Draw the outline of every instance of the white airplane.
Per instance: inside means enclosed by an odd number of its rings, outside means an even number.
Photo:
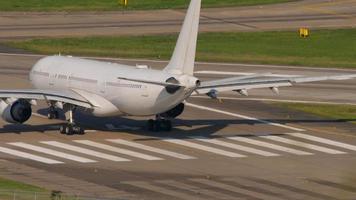
[[[139,116],[156,116],[156,120],[148,120],[148,130],[155,131],[163,130],[168,131],[172,128],[170,120],[176,118],[184,111],[184,101],[192,95],[205,94],[214,99],[218,98],[218,93],[228,91],[235,91],[246,95],[248,90],[258,88],[269,88],[278,93],[278,87],[291,86],[295,83],[329,80],[341,80],[355,78],[356,75],[349,75],[322,77],[284,78],[264,78],[261,74],[228,78],[212,81],[202,82],[193,75],[201,5],[201,0],[191,0],[173,55],[167,66],[162,70],[156,70],[145,67],[131,66],[63,56],[51,56],[40,59],[33,67],[29,75],[30,81],[35,89],[17,90],[0,90],[0,112],[3,119],[10,123],[24,123],[32,116],[32,106],[41,100],[47,102],[49,107],[48,118],[58,118],[58,110],[63,109],[68,123],[60,127],[60,132],[64,134],[83,134],[84,130],[73,121],[73,111],[80,110],[101,117],[126,115]]]

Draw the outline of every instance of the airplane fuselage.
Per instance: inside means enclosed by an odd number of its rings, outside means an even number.
[[[156,80],[164,81],[172,77],[174,77],[181,82],[186,82],[189,86],[189,82],[194,82],[196,78],[184,75],[173,75],[164,71],[135,67],[113,63],[90,60],[71,57],[57,56],[49,56],[38,61],[33,67],[30,73],[30,80],[33,86],[38,89],[65,90],[72,90],[85,97],[89,95],[93,102],[100,102],[101,108],[91,112],[98,116],[112,116],[124,114],[139,116],[148,116],[163,113],[173,108],[190,96],[193,91],[190,87],[182,88],[172,94],[168,93],[164,86],[157,85],[120,79],[120,77],[128,78]]]

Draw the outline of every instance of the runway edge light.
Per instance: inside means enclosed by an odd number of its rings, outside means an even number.
[[[305,38],[309,37],[310,33],[310,32],[308,28],[300,28],[299,30],[299,34],[301,38]]]
[[[126,8],[128,4],[128,0],[123,0],[119,0],[119,3],[121,1],[121,5],[125,6]]]

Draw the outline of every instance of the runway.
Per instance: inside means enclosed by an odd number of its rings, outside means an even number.
[[[42,37],[94,36],[103,35],[137,35],[158,34],[177,33],[180,29],[185,12],[185,10],[160,10],[159,12],[155,11],[96,12],[77,12],[73,13],[61,12],[50,13],[32,12],[6,12],[0,13],[0,40],[33,38]],[[284,30],[293,30],[297,31],[300,27],[306,27],[314,29],[325,28],[352,28],[356,26],[356,5],[355,1],[345,0],[334,1],[324,0],[303,0],[289,3],[272,5],[231,8],[210,8],[202,10],[200,32],[245,31]]]
[[[25,125],[9,125],[0,120],[0,177],[6,178],[54,190],[62,191],[68,194],[105,199],[153,199],[158,200],[175,199],[234,200],[239,199],[316,200],[353,199],[356,195],[356,143],[355,126],[350,119],[331,120],[279,107],[272,102],[299,102],[356,105],[356,80],[342,81],[327,81],[309,84],[303,84],[288,88],[280,88],[280,96],[267,89],[249,91],[250,97],[243,97],[236,93],[221,94],[222,103],[204,96],[198,96],[188,99],[185,111],[174,123],[175,129],[171,132],[148,133],[144,128],[148,118],[132,117],[99,118],[76,113],[75,120],[87,130],[85,135],[65,136],[57,131],[64,120],[49,120],[45,117],[47,110],[43,103],[34,108],[32,117]],[[52,13],[0,13],[0,40],[32,38],[101,35],[135,35],[178,32],[184,15],[184,10],[162,10],[158,11]],[[231,31],[296,30],[302,26],[316,28],[355,27],[355,1],[304,0],[285,4],[233,8],[203,9],[201,31]],[[194,74],[204,81],[231,76],[237,76],[270,72],[272,77],[319,76],[356,74],[356,70],[348,69],[317,68],[229,63],[209,63],[199,62]],[[30,88],[28,77],[29,69],[44,55],[35,55],[21,50],[0,46],[0,89]],[[144,64],[157,69],[163,68],[168,61],[112,58],[90,58],[112,62],[126,63],[131,65]]]
[[[323,119],[303,113],[283,109],[267,102],[229,99],[224,99],[222,103],[203,97],[189,99],[184,114],[174,121],[175,129],[169,133],[152,133],[144,130],[146,118],[129,117],[119,118],[97,118],[76,113],[76,121],[90,130],[83,136],[67,136],[59,134],[58,127],[64,121],[58,120],[49,120],[42,116],[45,112],[43,105],[39,105],[35,111],[39,113],[32,117],[26,125],[8,125],[1,121],[0,138],[0,176],[72,194],[85,196],[120,199],[290,199],[352,199],[356,194],[355,181],[356,147],[355,126],[347,121]],[[322,82],[315,84],[304,84],[297,87],[282,89],[282,96],[273,96],[269,90],[251,91],[251,98],[262,98],[308,100],[321,100],[336,103],[355,103],[354,89],[355,80],[335,82]],[[196,71],[204,72],[213,71],[241,73],[258,73],[269,71],[282,76],[353,74],[354,70],[326,69],[314,69],[306,70],[302,68],[235,64],[199,63]],[[28,54],[0,54],[0,88],[23,88],[30,87],[27,78],[27,74],[30,68],[41,56]],[[133,64],[146,62],[153,67],[160,68],[165,65],[165,61],[123,60],[109,58],[104,60]],[[205,80],[214,78],[225,77],[224,74],[200,73],[199,77]],[[238,94],[225,94],[226,97],[242,99]]]

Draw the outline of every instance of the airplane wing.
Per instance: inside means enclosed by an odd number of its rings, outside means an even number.
[[[93,106],[88,99],[85,98],[81,95],[74,91],[70,90],[49,90],[27,89],[15,90],[17,89],[13,90],[0,90],[0,99],[4,99],[11,98],[18,99],[39,100],[52,101],[56,101],[70,104],[86,108],[93,108]]]
[[[349,75],[324,76],[316,77],[302,77],[274,78],[256,75],[237,77],[228,78],[217,80],[202,82],[200,87],[198,87],[192,95],[202,94],[206,94],[212,98],[216,98],[218,92],[237,91],[246,95],[248,90],[252,89],[267,88],[276,89],[279,87],[289,86],[293,86],[294,84],[312,82],[322,81],[329,80],[344,80],[356,78],[356,74]]]

